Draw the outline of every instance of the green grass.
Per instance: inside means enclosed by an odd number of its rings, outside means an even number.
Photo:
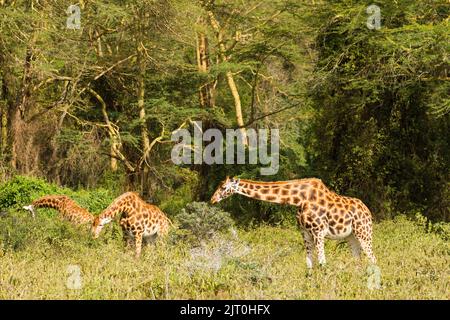
[[[410,221],[403,216],[376,224],[374,231],[374,248],[381,271],[381,288],[377,290],[368,289],[367,259],[360,262],[353,259],[348,246],[335,241],[327,241],[326,248],[328,265],[325,269],[315,268],[311,275],[307,276],[303,243],[299,231],[294,227],[260,226],[248,231],[238,228],[233,231],[217,234],[200,244],[187,240],[173,232],[166,242],[146,246],[140,261],[134,259],[132,250],[124,248],[117,223],[109,225],[97,241],[90,238],[87,228],[78,228],[41,213],[35,221],[22,211],[11,211],[7,217],[0,218],[0,299],[449,299],[450,253],[448,233],[436,233],[428,230],[419,222]],[[70,265],[77,265],[81,269],[82,289],[69,289],[66,284],[74,276],[67,272]]]

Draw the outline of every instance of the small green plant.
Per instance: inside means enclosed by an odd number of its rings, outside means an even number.
[[[60,190],[55,186],[47,183],[41,179],[22,176],[17,176],[12,179],[4,183],[0,184],[0,209],[18,208],[22,205],[30,202],[39,195],[56,193]]]
[[[226,230],[233,226],[234,222],[228,212],[224,211],[217,207],[212,207],[204,202],[192,202],[185,207],[176,217],[180,225],[180,229],[185,229],[191,234],[199,239],[205,239],[210,237],[215,233],[219,231]]]

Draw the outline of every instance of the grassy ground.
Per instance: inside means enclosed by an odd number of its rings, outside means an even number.
[[[378,259],[381,272],[381,288],[369,290],[368,285],[376,279],[376,274],[369,273],[367,259],[361,263],[353,259],[347,245],[328,240],[326,247],[328,265],[325,269],[315,268],[311,276],[306,276],[305,253],[300,233],[295,227],[260,226],[252,230],[235,229],[223,234],[218,234],[198,245],[174,234],[164,243],[151,244],[146,247],[140,260],[133,259],[133,251],[124,248],[121,238],[121,232],[116,225],[109,226],[98,241],[91,240],[86,229],[78,229],[53,217],[41,215],[34,221],[23,212],[18,211],[0,219],[0,299],[450,299],[450,251],[448,233],[427,232],[423,225],[401,217],[374,225],[374,249]],[[77,278],[78,270],[81,276]]]

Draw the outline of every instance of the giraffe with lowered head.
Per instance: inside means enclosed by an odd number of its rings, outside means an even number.
[[[117,214],[121,212],[120,222],[123,232],[124,239],[128,245],[132,245],[132,240],[134,240],[136,258],[139,258],[141,253],[142,241],[151,237],[161,236],[164,237],[168,234],[169,227],[172,223],[169,219],[158,207],[145,202],[136,192],[126,192],[118,197],[98,216],[94,219],[92,227],[93,237],[97,238],[105,225],[112,221]]]
[[[23,208],[31,212],[33,218],[35,218],[36,208],[50,208],[55,209],[59,212],[62,219],[66,220],[78,225],[92,223],[95,217],[88,211],[80,206],[73,200],[69,197],[64,195],[46,195],[33,201],[31,205],[24,206]]]
[[[308,268],[313,268],[313,253],[316,248],[319,264],[323,266],[326,262],[324,247],[325,238],[337,240],[346,239],[350,246],[354,256],[359,257],[361,249],[365,253],[372,263],[376,265],[376,259],[372,249],[372,216],[370,211],[362,201],[356,198],[339,195],[330,190],[320,179],[310,178],[295,180],[272,182],[261,182],[227,177],[219,186],[211,198],[211,203],[215,204],[235,193],[259,200],[296,206],[298,210],[296,217],[304,240],[306,251],[306,263]]]

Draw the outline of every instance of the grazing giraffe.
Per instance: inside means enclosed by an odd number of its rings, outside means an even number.
[[[350,246],[354,256],[360,257],[361,248],[372,263],[376,265],[376,259],[372,250],[372,219],[370,211],[361,200],[354,198],[339,195],[329,190],[320,179],[312,178],[275,182],[258,182],[227,177],[220,185],[210,200],[212,204],[216,203],[236,193],[255,199],[282,204],[288,204],[298,207],[297,220],[304,239],[306,251],[306,263],[308,268],[313,268],[313,252],[316,247],[319,264],[323,266],[326,262],[324,247],[324,238],[335,239],[346,239]]]
[[[67,196],[63,195],[47,195],[33,201],[31,205],[25,206],[23,208],[31,212],[34,219],[35,217],[35,208],[52,208],[58,210],[60,214],[61,218],[69,221],[75,224],[81,224],[92,223],[94,219],[93,215],[85,209],[81,207],[73,200]]]
[[[126,192],[114,200],[99,216],[94,219],[92,230],[94,238],[98,238],[101,231],[105,225],[113,220],[118,213],[123,213],[119,221],[123,231],[124,239],[129,246],[133,237],[135,241],[136,258],[140,256],[143,238],[159,236],[165,236],[168,234],[169,224],[172,224],[166,215],[157,207],[147,203],[137,194],[133,192]]]

